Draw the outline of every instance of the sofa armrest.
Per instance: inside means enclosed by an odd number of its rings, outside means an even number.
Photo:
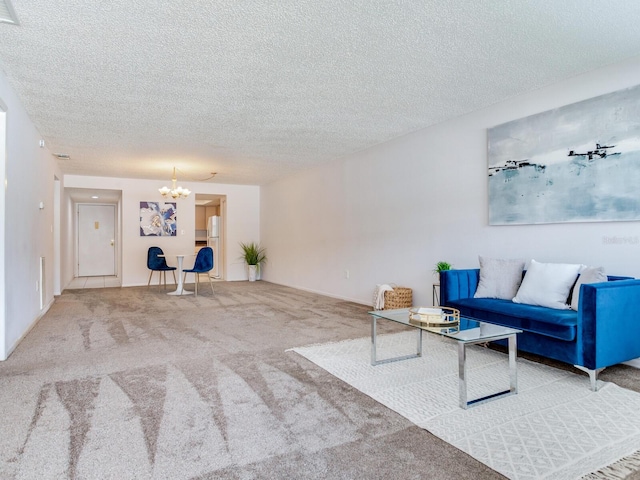
[[[446,306],[450,301],[465,298],[469,298],[473,297],[478,286],[480,270],[476,269],[457,270],[440,271],[440,301],[441,305]]]
[[[586,284],[581,286],[578,312],[578,342],[582,349],[583,366],[590,369],[597,369],[602,368],[640,357],[640,280],[619,280],[617,281],[593,284]]]

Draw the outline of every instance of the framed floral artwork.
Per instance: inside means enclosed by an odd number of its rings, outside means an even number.
[[[174,202],[140,202],[140,236],[177,236],[176,223],[176,214],[177,204]]]

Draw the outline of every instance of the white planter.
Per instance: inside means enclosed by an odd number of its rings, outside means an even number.
[[[248,265],[249,279],[250,282],[255,281],[256,281],[257,277],[257,273],[258,267],[257,265]]]

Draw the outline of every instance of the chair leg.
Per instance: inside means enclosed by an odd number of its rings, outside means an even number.
[[[152,271],[151,269],[150,274],[148,282],[148,288],[149,288],[153,273],[153,269]]]
[[[198,293],[199,277],[199,273],[194,273],[195,277],[195,296],[196,298]]]
[[[187,272],[184,272],[183,277],[182,287],[180,295],[181,293],[181,296],[184,291],[184,287],[186,280]]]
[[[178,285],[177,284],[175,273],[175,270],[172,270],[172,272],[174,280],[174,284]]]
[[[163,274],[164,286],[164,290],[166,290],[166,271],[163,271],[162,274]]]
[[[215,294],[213,285],[210,274],[208,272],[207,274],[212,290],[212,294]]]

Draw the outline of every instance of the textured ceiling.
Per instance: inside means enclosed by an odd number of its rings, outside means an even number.
[[[59,161],[64,173],[168,180],[174,165],[184,173],[177,178],[203,178],[215,170],[219,183],[265,184],[284,175],[356,152],[402,135],[557,81],[640,54],[640,2],[620,0],[421,0],[297,0],[249,1],[237,0],[160,2],[148,0],[109,1],[13,0],[20,25],[0,24],[0,65],[52,152],[68,153],[72,159]]]

